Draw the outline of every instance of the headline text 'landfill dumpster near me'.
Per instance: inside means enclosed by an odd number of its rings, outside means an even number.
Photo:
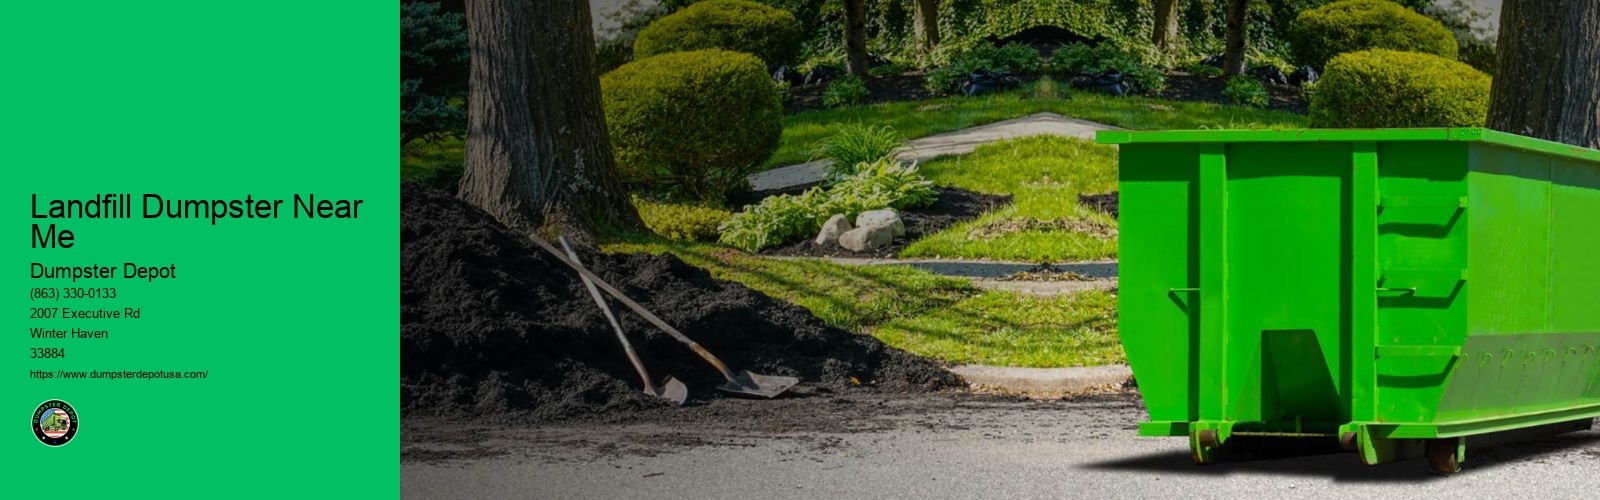
[[[1475,128],[1455,129],[1098,132],[1099,143],[1120,145],[1120,277],[1122,340],[1152,420],[1138,425],[1141,436],[1188,436],[1194,461],[1204,464],[1260,446],[1337,441],[1369,465],[1422,456],[1441,473],[1458,471],[1470,444],[1514,432],[1586,430],[1600,413],[1600,190],[1600,151]]]

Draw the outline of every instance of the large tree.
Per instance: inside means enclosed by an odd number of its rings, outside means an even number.
[[[1506,0],[1502,4],[1496,70],[1491,90],[1488,126],[1493,129],[1591,148],[1600,148],[1600,0]]]
[[[924,54],[932,52],[940,42],[940,35],[938,23],[938,0],[914,0],[913,14],[914,18],[913,33],[914,42],[919,53]]]
[[[845,0],[846,40],[846,64],[848,73],[857,76],[866,76],[869,64],[869,58],[866,46],[865,23],[865,0]]]
[[[1245,69],[1246,49],[1246,42],[1248,34],[1248,21],[1247,17],[1249,0],[1228,0],[1226,14],[1225,37],[1225,48],[1222,68],[1225,73],[1233,75],[1242,75]]]
[[[1155,22],[1152,37],[1152,42],[1157,49],[1164,52],[1170,49],[1177,39],[1179,26],[1179,0],[1156,0],[1155,7]]]
[[[461,197],[491,213],[507,226],[565,233],[580,241],[590,241],[595,227],[634,228],[643,227],[618,178],[601,104],[598,79],[595,72],[594,45],[588,0],[469,0],[466,7],[471,52],[468,133]]]

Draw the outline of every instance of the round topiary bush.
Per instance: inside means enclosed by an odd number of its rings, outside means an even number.
[[[745,0],[708,0],[695,3],[651,23],[638,34],[633,46],[635,60],[666,53],[710,49],[721,49],[752,53],[771,67],[793,63],[798,57],[804,33],[797,19],[788,11]]]
[[[1302,12],[1293,23],[1288,37],[1291,50],[1298,63],[1321,67],[1338,54],[1369,49],[1388,49],[1432,54],[1451,59],[1457,58],[1458,46],[1453,33],[1441,23],[1398,4],[1385,0],[1342,0]]]
[[[667,54],[631,62],[601,77],[602,97],[606,120],[619,169],[625,181],[644,184],[679,195],[706,201],[721,201],[726,194],[746,186],[745,178],[777,149],[782,129],[782,107],[778,93],[760,60],[749,54],[720,50],[705,50]]]
[[[1428,54],[1387,50],[1371,50],[1341,54],[1330,61],[1321,79],[1315,84],[1310,105],[1311,125],[1319,128],[1482,127],[1486,122],[1491,77],[1463,63]]]

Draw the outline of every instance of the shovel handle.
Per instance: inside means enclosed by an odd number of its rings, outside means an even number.
[[[589,278],[579,275],[587,290],[597,304],[612,327],[628,358],[640,377],[645,390],[651,394],[658,394],[659,392],[635,350],[626,337],[614,312],[601,293]],[[564,237],[558,237],[558,241],[567,256],[572,262],[581,266],[581,262]]]
[[[725,378],[733,381],[734,375],[721,361],[697,343],[621,292],[617,289],[582,266],[569,259],[547,241],[532,232],[526,234],[530,240],[583,277],[593,282],[598,287],[655,326],[667,333],[675,339],[689,347],[720,371]]]

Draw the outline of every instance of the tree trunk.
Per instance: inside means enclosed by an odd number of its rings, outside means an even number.
[[[595,227],[602,225],[622,230],[643,227],[619,181],[601,106],[598,80],[595,74],[590,12],[586,0],[470,0],[467,9],[471,58],[467,143],[460,197],[487,211],[509,227],[560,232],[585,243],[591,242]]]
[[[861,76],[866,76],[869,62],[866,45],[865,26],[865,0],[846,0],[846,40],[847,72],[852,75]]]
[[[940,41],[940,35],[938,23],[938,0],[914,0],[914,42],[919,53],[928,54],[936,48]]]
[[[1226,19],[1225,48],[1223,62],[1223,72],[1232,75],[1244,74],[1245,66],[1247,27],[1247,14],[1248,0],[1229,0],[1227,7]]]
[[[1171,48],[1178,38],[1179,18],[1178,14],[1179,8],[1179,0],[1157,0],[1155,7],[1155,21],[1152,39],[1153,43],[1157,50],[1165,52]]]
[[[1600,0],[1505,0],[1502,6],[1498,44],[1497,68],[1492,85],[1487,126],[1492,129],[1580,146],[1600,149],[1600,41]]]

